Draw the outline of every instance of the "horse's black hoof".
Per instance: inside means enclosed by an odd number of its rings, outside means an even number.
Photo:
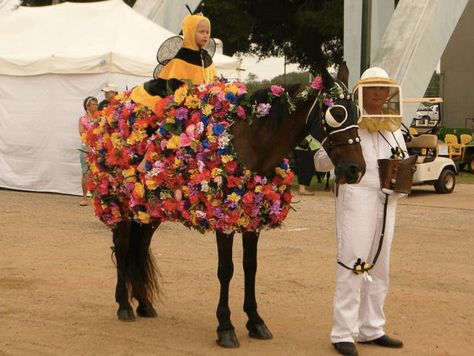
[[[119,309],[117,312],[118,319],[121,321],[135,321],[135,317],[132,309],[131,308],[127,308],[125,309]]]
[[[234,329],[231,329],[227,330],[218,330],[217,332],[218,338],[215,342],[220,346],[226,348],[237,348],[241,345],[240,344],[234,331]]]
[[[260,323],[258,324],[247,324],[246,326],[249,332],[249,336],[253,338],[265,340],[268,340],[273,338],[273,336],[269,329],[268,329],[264,323]]]
[[[150,318],[157,317],[157,313],[155,309],[151,306],[138,306],[136,310],[137,314],[141,317]]]

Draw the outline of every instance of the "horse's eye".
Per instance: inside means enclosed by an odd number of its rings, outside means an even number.
[[[344,106],[340,105],[335,105],[327,109],[325,115],[325,119],[328,125],[333,128],[337,128],[341,126],[347,118],[348,114],[346,109]]]

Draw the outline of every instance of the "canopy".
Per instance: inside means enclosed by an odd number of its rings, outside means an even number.
[[[131,75],[150,77],[156,64],[156,53],[161,43],[174,34],[142,16],[120,0],[111,0],[92,3],[71,3],[67,2],[52,6],[36,7],[21,7],[11,12],[0,21],[0,74],[20,76],[38,75],[48,73],[64,74],[105,73],[113,72]],[[235,70],[238,65],[237,59],[218,54],[214,60],[217,71]]]

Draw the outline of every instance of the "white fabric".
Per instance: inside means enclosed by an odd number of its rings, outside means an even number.
[[[78,119],[84,113],[82,102],[85,97],[91,95],[95,96],[100,100],[105,97],[101,90],[109,81],[116,83],[121,91],[143,82],[145,78],[114,74],[89,74],[81,75],[47,74],[45,75],[26,77],[0,76],[0,187],[22,190],[65,193],[81,195],[81,172],[79,158],[80,138],[78,130]]]
[[[370,133],[364,129],[359,129],[363,154],[366,162],[366,173],[358,184],[340,185],[336,202],[336,235],[338,254],[338,259],[351,268],[359,257],[367,263],[372,263],[376,252],[383,223],[383,208],[386,195],[381,191],[378,170],[377,159],[391,157],[391,146],[377,133]],[[355,337],[360,341],[374,340],[384,334],[385,317],[383,311],[383,305],[388,289],[389,258],[395,221],[396,197],[391,195],[388,199],[388,206],[384,240],[382,250],[375,266],[369,273],[374,281],[370,282],[361,275],[357,275],[337,264],[336,279],[336,286],[334,300],[334,321],[331,337],[331,342],[353,342]],[[401,130],[394,131],[396,141],[390,132],[382,132],[394,148],[399,144],[405,152],[406,149]],[[318,169],[327,165],[328,156],[322,152],[314,158]]]
[[[161,27],[139,14],[120,0],[111,0],[91,3],[63,3],[56,5],[40,7],[21,7],[0,19],[0,74],[20,76],[26,76],[50,73],[108,73],[112,72],[130,75],[151,77],[156,64],[156,53],[161,43],[175,34]],[[213,59],[217,72],[235,78],[239,60],[231,57],[221,55]]]

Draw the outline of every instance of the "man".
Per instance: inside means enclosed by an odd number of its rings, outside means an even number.
[[[393,235],[397,200],[403,195],[392,190],[381,188],[378,159],[401,159],[408,156],[402,133],[400,129],[402,118],[400,110],[400,89],[382,68],[373,67],[366,70],[354,89],[355,103],[362,109],[359,132],[362,149],[366,163],[366,173],[358,184],[340,185],[337,190],[336,205],[336,234],[338,250],[338,262],[336,274],[336,288],[334,298],[334,320],[331,335],[331,340],[338,353],[351,356],[358,355],[354,342],[355,337],[359,343],[369,343],[384,347],[401,348],[404,343],[386,335],[384,330],[385,320],[383,307],[388,288],[389,266],[389,258]],[[316,170],[321,171],[328,171],[333,167],[324,149],[320,149],[315,156]]]
[[[100,102],[97,110],[101,110],[108,105],[111,101],[118,93],[118,86],[114,84],[109,83],[101,90],[105,93],[104,94],[105,99]]]

